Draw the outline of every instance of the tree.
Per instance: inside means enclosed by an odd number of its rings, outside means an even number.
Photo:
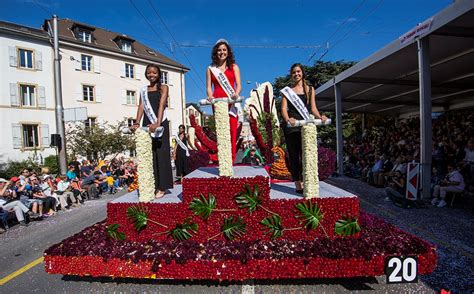
[[[128,135],[124,135],[121,131],[124,123],[118,123],[117,125],[113,125],[106,122],[105,123],[95,125],[91,127],[86,126],[82,123],[76,123],[75,126],[67,130],[66,136],[67,142],[67,152],[70,154],[81,155],[86,156],[91,159],[102,159],[109,155],[114,155],[129,150],[133,150],[135,147],[135,143],[132,136]]]

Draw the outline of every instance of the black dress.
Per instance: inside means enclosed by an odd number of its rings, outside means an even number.
[[[182,148],[179,144],[177,144],[176,153],[175,165],[176,167],[176,175],[179,177],[183,177],[188,174],[187,161],[186,150]],[[183,142],[186,147],[187,144],[187,140],[186,136],[183,136],[183,138],[178,138]],[[178,137],[180,136],[178,133]]]
[[[283,127],[286,144],[289,156],[289,162],[290,166],[289,170],[292,176],[293,181],[303,181],[302,168],[302,146],[301,127],[296,127],[288,128],[286,122],[284,122]],[[288,114],[289,118],[293,118],[296,120],[302,120],[303,118],[298,111],[289,100],[288,102]],[[306,107],[309,113],[311,113],[309,104],[307,100],[307,96],[304,94],[299,94],[298,96]],[[311,89],[309,94],[311,96]]]
[[[163,191],[173,188],[173,180],[171,164],[169,122],[167,119],[161,122],[161,126],[165,129],[161,138],[152,138],[153,167],[155,179],[155,189]],[[156,112],[159,106],[161,95],[160,91],[148,91],[148,97],[152,109]],[[151,124],[145,112],[142,127]]]

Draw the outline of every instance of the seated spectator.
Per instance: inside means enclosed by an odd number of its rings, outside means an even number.
[[[89,173],[82,181],[82,183],[81,188],[87,191],[89,201],[91,199],[96,199],[100,198],[99,195],[98,184],[99,186],[100,182],[98,179],[98,175],[93,174],[90,170]]]
[[[385,176],[389,175],[392,171],[393,165],[394,167],[393,162],[388,156],[384,155],[385,156],[382,156],[383,163],[382,165],[382,169],[376,174],[377,178],[376,177],[375,185],[379,187],[384,187],[385,185]]]
[[[465,149],[465,156],[463,162],[464,167],[463,168],[468,178],[468,179],[473,180],[474,178],[474,138],[471,138],[468,143],[466,148]]]
[[[254,166],[263,164],[262,163],[261,161],[256,155],[256,151],[257,151],[255,146],[251,146],[250,150],[247,155],[246,154],[242,160],[242,164],[246,164]]]
[[[18,177],[12,177],[10,181],[16,197],[15,200],[19,200],[25,206],[33,212],[38,214],[42,218],[43,202],[38,199],[33,199],[31,196],[31,192],[33,187],[31,183],[30,177],[25,178],[23,185]]]
[[[74,170],[75,170],[75,169],[74,165],[69,165],[68,168],[68,170],[66,174],[68,181],[78,180],[78,177]]]
[[[387,183],[388,185],[385,190],[387,196],[386,200],[392,200],[392,201],[396,198],[405,198],[406,188],[406,184],[405,177],[400,171],[396,171],[393,176],[391,176],[387,179]]]
[[[35,184],[32,191],[32,197],[33,199],[42,201],[42,208],[43,206],[42,215],[45,216],[51,216],[55,215],[56,199],[52,197],[48,196],[46,196],[43,192],[41,187],[39,184],[34,182],[38,180],[36,178],[32,179],[32,180],[34,184]]]
[[[435,206],[440,207],[445,207],[447,203],[445,200],[447,192],[460,192],[464,191],[465,185],[463,177],[459,171],[455,168],[454,164],[448,164],[448,173],[445,179],[440,182],[439,185],[434,186],[433,198],[431,203]]]
[[[67,180],[67,176],[65,175],[61,175],[60,177],[60,181],[58,182],[57,187],[56,194],[60,195],[64,195],[65,199],[71,199],[69,200],[73,203],[73,207],[75,205],[81,205],[79,204],[84,202],[83,201],[80,191],[79,193],[75,193],[70,181],[69,183]]]
[[[15,191],[11,189],[13,188],[13,183],[2,178],[0,178],[0,209],[9,212],[14,212],[17,219],[21,226],[27,226],[25,219],[24,214],[26,214],[31,218],[38,218],[40,214],[34,213],[31,211],[22,203],[16,199]]]

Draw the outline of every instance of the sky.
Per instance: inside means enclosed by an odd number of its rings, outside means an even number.
[[[39,0],[1,0],[0,20],[6,21],[37,28],[53,14],[130,36],[136,40],[187,66],[190,70],[185,76],[187,102],[196,102],[205,97],[205,71],[210,62],[211,48],[219,38],[225,38],[233,48],[241,72],[242,86],[242,95],[247,97],[257,83],[272,82],[278,77],[286,75],[291,65],[297,62],[312,66],[316,60],[331,61],[343,60],[350,61],[359,61],[367,57],[415,26],[451,4],[452,0],[308,0],[233,0],[229,1],[199,0],[83,0],[79,1]]]

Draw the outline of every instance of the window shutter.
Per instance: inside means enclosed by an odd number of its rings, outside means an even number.
[[[127,104],[127,90],[123,90],[122,99],[122,104],[125,105]]]
[[[44,124],[40,125],[41,139],[41,146],[44,147],[50,147],[50,142],[49,129],[49,125],[46,124],[42,125]]]
[[[10,90],[11,106],[20,106],[20,102],[18,92],[18,85],[15,83],[10,83]]]
[[[11,67],[17,67],[17,52],[15,47],[9,46],[9,62]]]
[[[81,101],[82,103],[83,99],[83,87],[82,85],[78,85],[76,89],[76,99],[77,101]]]
[[[41,71],[43,70],[42,64],[43,66],[42,57],[42,53],[40,51],[36,51],[35,54],[36,66],[36,70]]]
[[[94,65],[94,72],[96,73],[100,73],[100,59],[97,55],[96,57],[93,57]]]
[[[141,76],[140,66],[138,65],[136,65],[135,68],[136,68],[135,77],[137,80],[141,80],[142,77]]]
[[[77,71],[81,71],[82,69],[82,57],[81,55],[77,55],[72,57],[74,58],[73,62],[75,63],[75,70]]]
[[[95,87],[95,96],[96,94],[95,101],[97,103],[101,103],[102,101],[102,95],[101,90],[97,87]]]
[[[124,63],[121,69],[121,76],[123,79],[126,75],[125,74],[126,69],[125,71],[125,65],[126,67],[125,63]]]
[[[38,88],[38,106],[41,107],[46,107],[45,87],[41,86],[39,87]]]
[[[20,148],[22,147],[21,136],[21,125],[19,124],[12,124],[12,134],[13,144],[13,148]]]

